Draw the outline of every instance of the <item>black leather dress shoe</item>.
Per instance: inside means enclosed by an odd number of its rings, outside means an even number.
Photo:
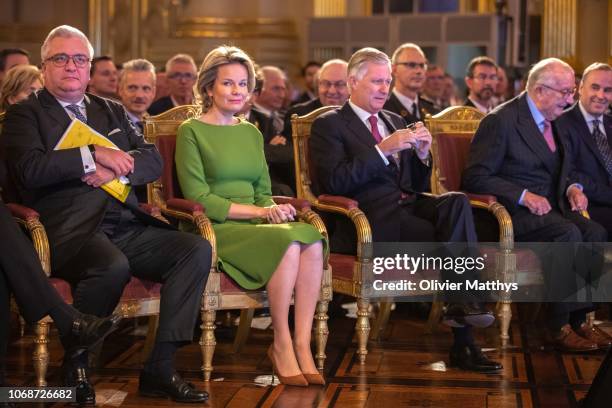
[[[191,384],[182,379],[178,373],[174,373],[168,382],[158,376],[148,373],[143,370],[140,375],[139,386],[139,391],[140,395],[148,397],[154,397],[169,398],[176,402],[193,403],[203,402],[208,400],[209,394],[205,391],[198,390]]]
[[[481,304],[477,303],[468,303],[464,304],[456,303],[449,303],[446,308],[442,319],[443,323],[451,327],[460,327],[471,326],[479,328],[485,328],[490,326],[495,320],[495,316]]]
[[[68,355],[74,355],[96,345],[117,328],[122,318],[120,315],[113,315],[103,318],[90,315],[84,315],[73,321],[71,333],[62,338],[62,343]]]
[[[75,394],[76,396],[76,404],[80,406],[87,405],[95,405],[95,391],[93,386],[89,381],[86,371],[86,368],[82,367],[75,367],[69,358],[65,358],[63,366],[62,365],[64,386],[76,388]]]
[[[501,370],[503,368],[502,364],[488,359],[484,354],[479,347],[474,345],[457,348],[453,347],[450,352],[450,365],[453,367],[458,367],[464,370],[479,372],[493,372]]]

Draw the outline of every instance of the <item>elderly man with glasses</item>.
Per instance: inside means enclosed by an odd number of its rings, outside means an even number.
[[[412,43],[405,43],[396,49],[392,57],[392,72],[394,80],[394,87],[388,100],[383,108],[400,115],[409,124],[421,121],[425,118],[426,114],[436,114],[440,110],[430,101],[421,97],[426,78],[427,62],[425,55],[421,48],[417,45]]]
[[[207,393],[195,389],[181,378],[174,369],[174,355],[181,346],[191,343],[203,292],[211,262],[211,245],[197,235],[180,232],[139,210],[137,200],[132,188],[123,202],[98,187],[118,177],[134,187],[155,181],[161,174],[161,158],[155,146],[147,143],[131,124],[123,107],[118,103],[86,93],[93,49],[88,39],[81,31],[69,26],[60,26],[50,32],[41,48],[45,87],[21,103],[12,105],[7,112],[2,137],[10,172],[14,179],[24,203],[38,211],[47,233],[51,249],[52,275],[69,281],[73,288],[74,307],[82,313],[106,317],[113,312],[125,286],[133,276],[162,283],[159,324],[153,349],[141,372],[139,390],[145,396],[169,397],[179,402],[201,402],[207,399]],[[79,404],[95,404],[94,386],[87,379],[87,351],[76,356],[66,354],[63,367],[65,384],[76,387],[76,399]],[[58,150],[54,149],[72,121],[81,121],[116,145],[118,150],[93,144]]]
[[[579,211],[586,209],[588,200],[571,172],[572,165],[566,140],[558,135],[559,129],[553,121],[561,115],[566,105],[571,102],[575,92],[574,71],[567,63],[555,58],[547,58],[535,64],[529,73],[525,92],[491,112],[482,120],[471,144],[468,165],[463,176],[463,187],[469,192],[495,195],[511,215],[515,240],[525,242],[606,242],[607,231],[599,224],[582,216]],[[576,352],[596,350],[601,340],[595,332],[585,329],[586,313],[594,309],[590,303],[557,303],[561,300],[575,299],[575,274],[580,270],[574,267],[574,245],[544,245],[534,246],[540,258],[546,283],[547,299],[556,302],[549,305],[548,325],[555,345],[563,351]],[[595,264],[595,256],[588,260]]]
[[[166,64],[166,80],[169,91],[169,95],[161,98],[154,102],[147,111],[151,115],[158,115],[177,106],[194,104],[194,94],[193,90],[197,77],[197,68],[195,62],[192,57],[186,54],[177,54],[168,60]]]

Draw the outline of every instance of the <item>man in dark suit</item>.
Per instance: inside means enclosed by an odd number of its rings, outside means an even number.
[[[394,87],[388,100],[385,104],[383,108],[401,116],[409,124],[424,120],[425,116],[429,114],[433,115],[439,112],[438,108],[434,106],[434,103],[421,97],[420,94],[423,89],[426,77],[425,73],[427,69],[427,61],[424,53],[418,45],[411,43],[405,43],[396,49],[392,57],[392,72],[394,80]]]
[[[554,57],[539,62],[530,71],[527,82],[527,91],[492,111],[482,120],[472,142],[468,164],[463,176],[463,186],[467,191],[495,195],[512,216],[514,234],[516,241],[535,242],[601,242],[606,240],[607,234],[601,225],[582,217],[578,211],[586,209],[587,200],[579,185],[569,178],[570,162],[563,139],[555,137],[555,125],[550,123],[561,115],[565,106],[572,98],[575,91],[573,70],[568,64]],[[597,349],[604,340],[585,327],[586,313],[592,309],[592,305],[581,303],[554,303],[550,305],[549,327],[559,348],[568,351],[585,351]],[[547,288],[557,298],[574,294],[575,280],[572,267],[569,274],[561,275],[573,261],[571,251],[553,251],[554,253],[540,252]]]
[[[340,59],[332,59],[323,64],[317,75],[316,85],[318,92],[318,97],[309,101],[292,106],[285,115],[284,124],[284,128],[282,134],[285,138],[292,138],[291,116],[294,114],[301,116],[305,115],[323,106],[339,106],[344,104],[348,98],[347,71],[347,62]]]
[[[304,66],[301,71],[301,75],[304,80],[305,89],[293,102],[293,104],[300,104],[316,99],[315,89],[316,87],[316,78],[321,67],[321,64],[317,61],[308,61]]]
[[[76,356],[99,342],[116,328],[121,318],[117,315],[101,318],[83,314],[64,302],[49,282],[41,267],[40,261],[32,245],[16,224],[4,203],[0,199],[0,229],[3,233],[3,239],[11,245],[0,245],[0,386],[4,385],[5,366],[4,361],[6,355],[9,332],[10,310],[10,297],[12,293],[27,324],[34,324],[47,315],[53,319],[59,333],[66,354]]]
[[[494,101],[495,91],[498,80],[498,68],[496,63],[491,58],[484,56],[473,58],[468,65],[466,76],[464,80],[469,92],[466,100],[463,106],[471,106],[486,114],[494,107]]]
[[[166,83],[168,87],[169,95],[158,99],[148,108],[148,113],[153,116],[158,115],[175,107],[185,105],[191,105],[195,102],[193,90],[197,77],[197,68],[192,56],[185,54],[176,54],[166,62]]]
[[[609,64],[595,63],[585,69],[580,83],[579,94],[579,101],[556,121],[557,126],[569,144],[574,166],[575,175],[579,180],[589,201],[588,211],[591,218],[605,227],[608,233],[608,238],[612,237],[612,117],[606,111],[612,101],[612,69]]]
[[[50,242],[53,275],[68,280],[73,286],[74,306],[81,312],[101,316],[112,313],[131,275],[162,283],[159,326],[154,348],[141,374],[139,390],[143,395],[168,396],[180,402],[204,401],[207,395],[190,387],[174,370],[174,354],[179,347],[191,342],[211,261],[211,249],[209,243],[197,236],[176,231],[139,210],[135,195],[132,190],[123,203],[98,187],[116,178],[135,186],[151,182],[159,177],[161,170],[161,158],[155,147],[147,143],[130,123],[123,107],[117,103],[85,93],[93,49],[86,36],[71,26],[60,26],[50,32],[41,49],[45,87],[22,103],[11,106],[6,116],[2,137],[6,150],[10,174],[16,182],[24,203],[39,212]],[[72,119],[82,121],[115,144],[118,150],[94,145],[58,150],[54,149]],[[77,401],[90,404],[95,401],[95,393],[85,374],[87,352],[75,358],[65,357],[65,383],[77,386]]]
[[[341,195],[355,199],[371,225],[374,242],[475,242],[476,236],[470,206],[465,195],[458,193],[436,198],[422,194],[430,190],[431,160],[430,151],[431,135],[421,123],[413,130],[406,129],[406,124],[399,115],[383,110],[391,82],[391,63],[387,55],[373,48],[364,48],[354,53],[348,64],[349,101],[340,108],[326,113],[314,121],[309,145],[311,157],[317,171],[318,193]],[[485,326],[494,322],[491,314],[481,310],[471,310],[463,309],[465,319],[459,327],[454,327],[455,342],[450,353],[451,364],[470,370],[491,371],[500,369],[501,365],[487,359],[474,342],[469,321]],[[345,241],[337,240],[355,234],[340,225],[331,236],[332,249],[336,250]]]

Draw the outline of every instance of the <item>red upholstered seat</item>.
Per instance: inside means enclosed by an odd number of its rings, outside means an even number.
[[[161,285],[162,284],[133,277],[124,289],[120,301],[124,301],[141,300],[147,298],[160,298],[160,293]],[[72,293],[70,284],[66,281],[62,279],[52,277],[48,280],[51,284],[58,292],[64,301],[71,304],[73,301]]]
[[[352,280],[353,276],[353,271],[355,259],[355,256],[351,255],[347,255],[335,253],[331,253],[329,262],[332,267],[333,273],[334,278],[339,278],[348,280]]]

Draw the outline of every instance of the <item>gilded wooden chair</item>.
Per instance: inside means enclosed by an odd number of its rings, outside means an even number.
[[[433,136],[432,151],[434,165],[432,175],[432,189],[434,193],[441,194],[450,191],[460,191],[462,173],[467,164],[471,141],[484,114],[472,107],[457,106],[448,108],[434,116],[428,115],[425,120],[426,125]],[[489,195],[472,194],[467,192],[468,197],[473,208],[486,211],[494,217],[499,241],[499,249],[488,259],[495,259],[496,264],[495,271],[496,277],[505,282],[518,282],[522,285],[542,285],[543,281],[539,261],[533,252],[526,250],[514,250],[514,238],[511,217],[503,205],[498,202],[495,196]],[[509,338],[508,332],[512,315],[510,299],[502,296],[497,307],[501,341],[503,346],[507,345]]]
[[[310,162],[308,143],[313,121],[322,114],[339,106],[324,106],[304,116],[293,115],[291,119],[296,175],[296,190],[298,198],[306,199],[318,211],[348,217],[355,227],[357,239],[356,246],[356,255],[349,255],[331,252],[329,261],[332,267],[332,287],[335,292],[351,296],[357,299],[357,319],[355,329],[358,346],[356,353],[361,364],[365,363],[367,352],[367,342],[371,332],[373,337],[377,337],[389,317],[391,302],[381,302],[377,319],[373,323],[371,331],[369,319],[369,308],[370,304],[369,293],[372,265],[372,234],[370,225],[364,213],[359,209],[357,201],[342,196],[326,195],[315,196],[311,190],[312,180],[316,179],[315,168]]]
[[[216,269],[217,261],[216,242],[212,225],[205,215],[201,205],[181,198],[182,194],[177,179],[174,158],[177,131],[180,124],[187,119],[199,117],[201,110],[200,106],[187,105],[174,108],[157,116],[150,117],[145,120],[145,138],[150,142],[156,144],[163,158],[164,166],[162,177],[150,185],[148,190],[149,202],[161,208],[162,214],[176,219],[190,221],[197,226],[201,235],[211,243],[213,250],[213,263],[202,301],[203,315],[203,335],[200,343],[204,357],[203,371],[205,380],[209,381],[212,370],[212,360],[216,343],[214,331],[216,310],[241,309],[241,326],[238,331],[237,337],[244,341],[248,332],[253,309],[268,306],[266,290],[246,290],[242,288],[226,274]],[[323,369],[326,356],[325,351],[328,336],[327,315],[328,305],[332,295],[331,286],[331,270],[326,256],[321,288],[315,316],[315,331],[316,353],[315,358],[319,369]],[[290,203],[297,209],[299,219],[312,225],[327,239],[327,232],[323,223],[319,217],[310,207],[308,201],[285,197],[273,197],[276,203]],[[196,208],[200,209],[188,215],[178,210],[191,210]]]

